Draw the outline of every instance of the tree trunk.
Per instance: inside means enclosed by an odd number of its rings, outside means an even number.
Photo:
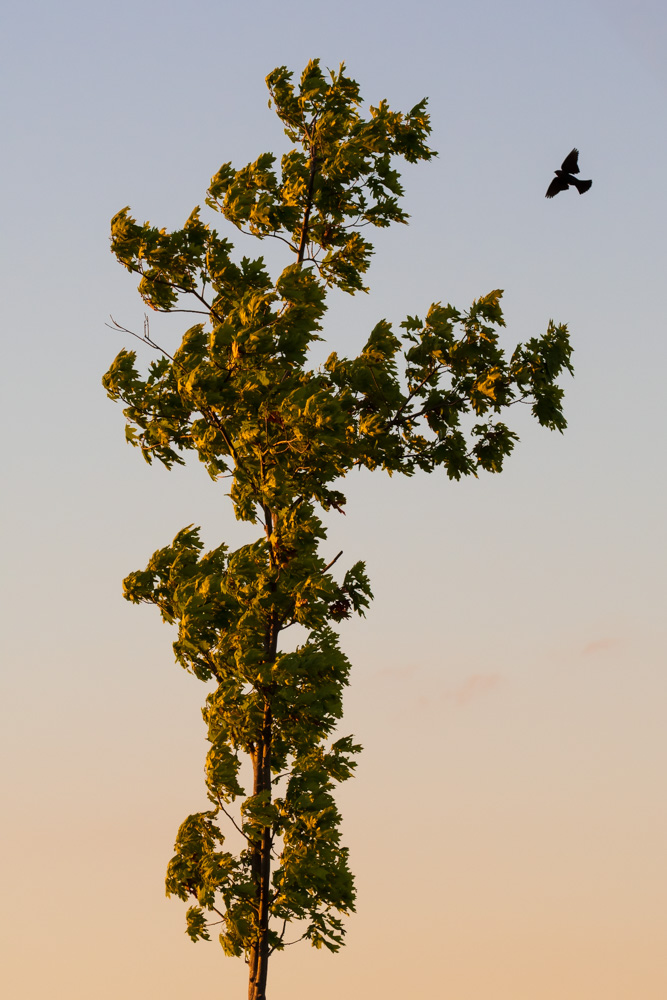
[[[251,946],[249,954],[249,975],[248,1000],[266,1000],[269,953],[269,928],[272,832],[271,827],[263,827],[261,840],[253,845],[252,864],[258,930],[256,939]],[[272,784],[271,779],[272,713],[269,695],[265,695],[261,735],[252,758],[254,775],[253,786],[253,796],[268,790],[271,801]],[[279,621],[276,612],[272,610],[267,623],[265,654],[269,662],[275,662],[278,647]],[[265,531],[269,547],[269,556],[272,567],[276,565],[273,512],[264,506]],[[275,581],[270,588],[275,590]]]
[[[269,948],[269,919],[271,864],[271,828],[265,827],[262,831],[261,841],[254,846],[252,863],[256,894],[258,929],[258,935],[250,950],[249,959],[249,977],[248,1000],[266,1000],[266,989],[268,970]],[[272,716],[270,702],[265,701],[261,740],[253,757],[254,780],[252,793],[256,795],[263,791],[271,790],[271,740]]]

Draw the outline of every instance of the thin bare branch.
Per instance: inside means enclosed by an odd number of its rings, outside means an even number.
[[[187,313],[206,316],[209,316],[209,312],[204,310],[200,310],[177,308],[168,308],[170,309],[156,307],[152,307],[154,312],[166,314],[177,313]]]
[[[236,822],[233,817],[226,809],[219,795],[216,793],[216,800],[220,809],[227,817],[231,822],[236,829],[245,839],[251,845],[251,840],[238,824]]]
[[[322,571],[323,574],[327,572],[337,561],[343,554],[343,550],[341,550],[324,568]]]
[[[172,355],[168,353],[165,349],[153,341],[150,336],[148,316],[144,314],[144,334],[140,335],[133,331],[121,325],[110,315],[111,320],[113,325],[105,323],[106,327],[115,331],[126,333],[146,344],[152,348],[158,351],[182,369],[184,368],[180,363],[176,361]]]
[[[298,253],[298,248],[289,240],[275,233],[267,233],[263,235],[273,238],[277,239],[285,243],[294,253]]]
[[[281,941],[281,948],[287,947],[298,943],[303,940],[306,936],[308,932],[304,932],[300,937],[291,942],[285,942]]]
[[[287,922],[287,918],[284,919],[282,931],[279,936],[279,941],[271,948],[269,952],[269,957],[278,947],[282,946],[284,936],[286,929]]]

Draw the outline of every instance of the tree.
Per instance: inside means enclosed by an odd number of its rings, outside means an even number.
[[[482,471],[500,472],[518,437],[498,416],[516,401],[527,401],[541,426],[564,430],[558,375],[571,367],[567,330],[550,322],[546,335],[517,347],[508,359],[499,344],[501,291],[482,296],[465,314],[436,302],[423,319],[408,316],[396,334],[385,319],[377,323],[358,357],[347,359],[332,353],[322,368],[308,368],[309,347],[320,338],[328,290],[361,291],[373,249],[363,228],[407,221],[395,158],[411,163],[432,158],[425,100],[406,113],[392,112],[384,101],[363,115],[358,85],[341,69],[326,76],[314,59],[295,85],[285,66],[268,75],[269,94],[293,147],[279,162],[268,152],[238,172],[226,162],[213,178],[205,203],[244,233],[283,241],[290,262],[274,281],[261,256],[234,258],[232,246],[193,211],[183,228],[172,233],[135,221],[126,207],[112,219],[112,251],[128,270],[140,276],[139,293],[155,312],[201,312],[202,320],[188,329],[173,356],[157,347],[146,324],[142,340],[161,354],[141,376],[133,351],[121,350],[102,382],[111,398],[125,402],[126,435],[149,463],[156,459],[169,468],[193,450],[215,481],[229,477],[235,517],[262,527],[258,540],[231,553],[224,545],[205,553],[196,528],[187,527],[123,583],[127,600],[155,604],[166,622],[177,625],[176,660],[209,686],[203,711],[210,745],[205,771],[210,810],[188,816],[180,828],[167,874],[167,892],[193,902],[187,912],[187,932],[194,941],[209,938],[209,926],[217,921],[225,954],[245,957],[249,965],[249,1000],[265,1000],[269,955],[286,947],[285,930],[293,921],[314,946],[338,950],[345,934],[341,917],[354,909],[354,887],[333,794],[335,784],[351,776],[359,748],[350,736],[329,741],[339,721],[350,665],[338,645],[336,625],[353,614],[363,614],[373,596],[362,561],[337,574],[336,558],[322,555],[326,532],[319,513],[345,508],[342,480],[356,466],[409,475],[442,467],[453,480]],[[294,651],[284,651],[282,633],[298,624],[307,637]],[[245,845],[237,854],[225,849],[224,823],[234,824]],[[241,787],[240,766],[252,761],[252,789]]]

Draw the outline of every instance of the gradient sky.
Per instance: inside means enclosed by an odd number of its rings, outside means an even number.
[[[395,2],[269,3],[14,0],[5,5],[3,29],[2,380],[3,421],[1,698],[2,794],[2,979],[10,1000],[173,1000],[200,995],[219,1000],[245,996],[246,969],[213,944],[192,945],[184,934],[184,904],[163,898],[164,871],[180,820],[203,805],[203,686],[172,663],[171,635],[154,611],[123,602],[120,581],[186,524],[201,523],[207,544],[240,544],[254,534],[235,522],[228,500],[197,465],[172,472],[149,467],[124,442],[121,408],[107,400],[99,380],[124,341],[103,326],[108,315],[139,328],[144,310],[132,280],[108,253],[108,220],[123,205],[157,225],[180,227],[223,160],[240,165],[284,143],[263,79],[278,64],[300,71],[311,56],[334,68],[344,60],[367,100],[405,110],[428,95],[439,159],[405,170],[406,202],[412,225],[377,234],[369,296],[331,298],[326,349],[356,352],[379,317],[397,323],[439,299],[463,307],[492,288],[505,288],[506,344],[543,332],[550,317],[571,329],[576,375],[565,382],[569,428],[563,436],[542,431],[518,414],[522,441],[502,475],[454,485],[439,475],[402,480],[360,474],[347,483],[348,517],[331,520],[330,551],[366,560],[377,598],[366,620],[343,628],[343,644],[354,665],[343,727],[366,746],[356,779],[338,793],[360,894],[343,953],[331,958],[300,944],[273,960],[270,1000],[431,997],[452,1000],[663,1000],[667,994],[667,735],[665,472],[667,77],[667,9],[655,0]],[[543,198],[553,171],[575,144],[591,193]],[[152,335],[174,344],[182,323],[155,317]],[[240,251],[258,250],[232,231]]]

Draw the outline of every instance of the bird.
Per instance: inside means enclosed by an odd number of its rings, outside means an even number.
[[[551,182],[547,190],[545,197],[550,199],[560,192],[566,190],[571,185],[575,186],[581,195],[592,187],[592,180],[583,180],[577,179],[574,175],[579,173],[578,157],[579,151],[575,147],[566,157],[562,163],[561,168],[555,171],[556,176]]]

